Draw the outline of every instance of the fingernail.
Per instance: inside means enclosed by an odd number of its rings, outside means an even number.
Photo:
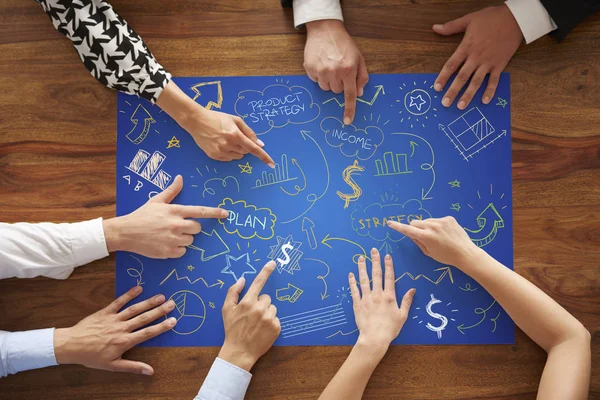
[[[349,125],[351,122],[349,117],[344,117],[344,123],[345,125]]]
[[[391,260],[391,256],[388,254],[387,253],[385,257],[386,259],[387,260]]]
[[[164,302],[165,297],[162,294],[160,295],[155,296],[154,300],[156,303],[160,303]]]
[[[227,210],[222,210],[221,212],[222,218],[228,217],[229,213]]]
[[[270,268],[275,268],[276,264],[275,261],[272,260],[270,261],[265,265]]]
[[[442,29],[443,27],[443,25],[441,24],[435,24],[434,23],[433,28],[438,29]]]
[[[136,286],[134,289],[134,293],[137,294],[141,293],[143,289],[142,288],[141,286]]]
[[[387,225],[390,226],[392,226],[392,221],[387,221]]]
[[[460,101],[458,104],[458,108],[461,110],[463,110],[464,109],[466,105],[465,101]]]
[[[415,290],[417,289],[413,288],[409,291],[411,291],[411,295],[415,295],[413,294],[417,291]]]
[[[176,325],[177,322],[176,318],[172,317],[168,319],[168,325],[172,327]]]
[[[490,98],[489,96],[485,96],[483,99],[483,103],[486,104],[488,104],[490,102]]]
[[[152,370],[148,368],[144,368],[143,370],[142,368],[142,374],[150,376],[154,373],[153,372]]]
[[[439,92],[440,90],[441,92],[442,86],[441,84],[436,82],[434,86],[434,89]]]
[[[258,139],[256,140],[258,141],[256,141],[258,145],[262,147],[264,146],[264,142],[262,140]]]
[[[268,166],[273,169],[275,168],[275,164],[273,163],[269,163]]]
[[[246,278],[243,277],[239,278],[236,282],[236,284],[243,285],[245,284],[245,279]]]
[[[175,305],[175,302],[173,300],[169,300],[167,304],[167,308],[170,310],[174,309]]]
[[[377,252],[377,249],[373,247],[371,250],[371,253],[373,253]]]
[[[365,261],[365,258],[362,254],[359,258],[360,263],[361,262]]]
[[[449,107],[451,103],[449,97],[445,97],[442,102],[443,106],[448,107]]]
[[[358,97],[359,97],[363,96],[364,92],[364,89],[363,88],[359,88],[358,91]]]

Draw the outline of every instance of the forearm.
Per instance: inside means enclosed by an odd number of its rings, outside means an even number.
[[[21,332],[10,332],[0,331],[0,378],[23,371],[57,365],[54,353],[53,338],[54,328],[44,329]]]
[[[198,394],[193,400],[219,400],[223,399],[234,400],[243,400],[252,376],[249,372],[227,361],[220,358],[216,358]]]
[[[0,267],[0,279],[13,277],[24,278],[32,278],[38,276],[44,276],[56,279],[66,279],[72,272],[75,267],[85,264],[108,255],[105,242],[101,218],[93,220],[69,224],[40,223],[36,224],[23,223],[9,224],[0,223],[0,259],[2,263]]]
[[[202,119],[204,114],[210,112],[198,104],[187,95],[171,80],[166,86],[161,95],[158,99],[156,104],[179,124],[183,128],[189,131],[191,127],[189,126],[191,122],[198,119]]]
[[[319,398],[319,400],[332,400],[343,399],[348,400],[357,399],[361,399],[367,384],[373,372],[385,354],[388,346],[370,346],[364,343],[359,336],[359,339],[346,360],[334,377],[327,386]]]
[[[530,338],[547,351],[557,345],[573,338],[585,336],[583,325],[551,298],[532,283],[506,267],[477,247],[468,258],[462,264],[457,267],[481,284],[498,302],[511,317],[514,321]]]

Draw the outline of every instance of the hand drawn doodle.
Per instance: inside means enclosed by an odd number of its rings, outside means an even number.
[[[167,318],[172,316],[176,318],[177,322],[176,326],[171,331],[179,335],[187,335],[192,334],[199,330],[204,324],[206,317],[206,308],[203,300],[197,293],[187,290],[182,290],[173,294],[169,299],[175,301],[175,309],[164,317]]]
[[[205,262],[230,252],[230,249],[215,229],[213,229],[210,234],[205,231],[201,231],[194,239],[194,243],[198,238],[199,242],[197,246],[193,244],[186,247],[201,252],[201,260]],[[204,250],[209,249],[211,250]]]
[[[252,167],[248,161],[246,164],[238,164],[238,165],[240,168],[240,173],[244,174],[252,174]]]
[[[165,155],[158,151],[156,151],[151,155],[147,151],[140,149],[126,168],[137,175],[149,182],[164,190],[169,184],[171,180],[171,175],[160,169],[161,166],[166,159]]]
[[[222,104],[223,100],[223,94],[221,85],[221,81],[213,81],[211,82],[204,82],[198,83],[190,87],[195,94],[192,100],[196,101],[208,110],[215,108],[221,109]],[[197,100],[202,96],[200,88],[210,87],[215,86],[217,91],[216,96],[216,101],[209,100],[203,105],[202,102]],[[206,100],[206,96],[205,98],[200,100]]]
[[[130,254],[129,253],[129,257],[133,258],[139,265],[140,266],[133,267],[129,267],[126,271],[128,275],[134,278],[136,278],[136,286],[140,286],[144,284],[142,276],[143,274],[144,266],[142,262],[136,257]]]
[[[289,235],[285,238],[277,236],[277,244],[271,247],[270,245],[271,253],[266,257],[277,262],[277,270],[280,274],[284,271],[293,275],[295,271],[300,270],[299,261],[303,254],[299,249],[303,243],[294,240],[292,235]]]
[[[341,302],[337,304],[295,314],[282,317],[280,317],[281,329],[281,334],[283,338],[288,338],[334,327],[346,324],[347,320]]]
[[[280,289],[276,289],[276,299],[283,302],[287,301],[291,303],[295,303],[304,291],[301,289],[289,283],[288,286]]]
[[[329,297],[328,291],[328,287],[326,279],[330,272],[330,268],[328,264],[321,260],[312,258],[305,258],[305,260],[318,262],[325,266],[327,270],[326,274],[317,276],[317,279],[322,280],[322,281],[324,285],[324,290],[321,294],[320,292],[321,300],[323,300],[326,298]]]
[[[443,303],[442,301],[434,297],[434,295],[430,293],[430,300],[426,307],[426,312],[428,316],[434,319],[440,321],[435,323],[435,325],[429,322],[425,325],[427,329],[437,334],[438,339],[442,339],[442,333],[446,328],[450,320],[455,322],[455,318],[449,318],[437,312],[433,311],[432,307],[437,304]],[[458,312],[457,308],[449,311],[452,312]],[[446,308],[450,306],[451,302],[446,304]],[[412,319],[417,319],[420,317],[416,315]],[[424,321],[421,319],[418,324],[420,324]],[[416,307],[417,311],[421,309],[420,307]]]
[[[380,93],[385,95],[384,85],[375,85],[376,91],[370,101],[365,100],[359,97],[355,98],[358,103],[363,103],[368,105],[369,106],[373,106],[373,105],[377,99]],[[340,103],[338,99],[335,97],[333,97],[323,102],[322,104],[326,104],[332,101],[335,101],[338,105],[340,107],[344,107],[345,103],[345,102]]]
[[[384,140],[384,133],[378,126],[367,126],[362,130],[351,124],[346,125],[341,121],[334,117],[326,117],[321,122],[321,129],[324,133],[327,144],[334,148],[338,148],[344,156],[352,158],[356,157],[360,160],[366,160],[372,157]]]
[[[174,135],[168,142],[167,149],[174,148],[180,148],[180,142]]]
[[[156,123],[156,121],[147,109],[141,105],[138,105],[129,120],[133,123],[133,127],[126,136],[129,141],[137,145],[143,142],[147,136],[150,130],[152,124]],[[140,119],[144,121],[143,126],[139,123]]]
[[[177,270],[174,268],[158,285],[161,286],[165,283],[174,275],[175,281],[185,280],[191,285],[192,285],[198,282],[202,282],[206,287],[206,288],[210,288],[218,286],[221,290],[223,288],[224,282],[219,279],[214,284],[210,284],[202,277],[197,278],[192,280],[187,276],[179,276]],[[193,266],[191,270],[193,272]]]
[[[361,253],[354,254],[352,258],[352,261],[356,264],[358,264],[358,258],[361,256],[365,257],[366,259],[370,260],[370,259],[367,255],[367,253],[363,247],[359,244],[355,242],[345,238],[331,237],[328,233],[323,240],[320,242],[324,245],[330,248],[333,248],[329,242],[334,241],[339,241],[348,243],[353,245],[357,247],[361,250]]]
[[[447,183],[450,185],[450,188],[460,188],[460,182],[457,180],[455,180],[453,181]]]
[[[353,192],[352,194],[345,194],[340,191],[335,192],[344,202],[344,209],[347,209],[350,203],[356,201],[362,195],[362,191],[358,184],[353,180],[352,175],[358,175],[366,169],[358,164],[358,160],[355,160],[353,164],[345,168],[342,174],[343,179],[346,184],[348,184]]]
[[[507,100],[504,99],[500,97],[498,97],[498,102],[495,104],[498,106],[502,106],[500,107],[505,108],[508,104]]]
[[[504,220],[498,212],[493,203],[489,203],[487,207],[479,214],[476,220],[479,229],[474,230],[465,228],[471,239],[478,247],[484,247],[495,239],[499,229],[504,227]]]
[[[304,217],[302,223],[302,231],[306,233],[307,237],[307,240],[311,249],[316,249],[318,245],[314,231],[315,225],[313,221],[307,217]]]
[[[260,179],[257,179],[255,185],[252,189],[254,189],[276,185],[291,181],[298,179],[297,177],[289,177],[289,169],[288,158],[287,154],[282,154],[280,162],[275,164],[275,169],[268,169],[272,172],[263,171],[261,175]]]
[[[249,275],[253,275],[257,272],[253,265],[250,262],[249,253],[246,253],[236,258],[230,255],[225,255],[226,259],[226,267],[220,273],[226,274],[230,274],[234,278],[234,282],[248,274]]]
[[[377,172],[375,176],[388,176],[406,174],[413,173],[408,169],[407,154],[396,153],[396,154],[390,151],[384,153],[382,159],[376,159],[375,162],[376,170]]]
[[[401,117],[400,122],[410,124],[410,128],[414,128],[416,125],[425,128],[426,124],[430,117],[437,118],[437,110],[433,105],[432,98],[437,100],[438,94],[433,90],[433,86],[426,81],[421,84],[417,85],[416,81],[413,81],[413,89],[411,89],[404,83],[398,88],[402,91],[407,91],[402,99],[395,100],[397,103],[401,103],[403,107],[399,112]]]
[[[456,328],[464,335],[466,330],[472,329],[480,325],[486,320],[487,316],[487,312],[496,304],[496,300],[493,301],[488,307],[484,309],[485,308],[478,307],[473,310],[476,315],[482,315],[479,321],[471,325],[467,326],[465,324],[461,324]],[[495,331],[496,327],[496,321],[500,314],[500,312],[493,320],[494,324],[493,331]]]
[[[450,208],[451,210],[459,212],[461,208],[460,203],[452,203],[451,207]]]
[[[436,175],[434,167],[435,163],[435,154],[433,148],[429,142],[429,141],[418,135],[410,133],[399,132],[395,132],[390,134],[393,136],[391,137],[406,136],[410,139],[409,143],[411,147],[412,157],[414,153],[416,146],[412,143],[417,143],[412,140],[417,139],[425,143],[430,152],[431,156],[431,162],[424,162],[420,165],[421,171],[431,171],[432,177],[431,184],[429,187],[425,186],[421,189],[421,201],[431,200],[433,198],[429,196],[433,189],[436,181]]]
[[[229,212],[228,218],[219,219],[219,223],[223,225],[227,234],[235,234],[244,239],[251,239],[255,237],[263,240],[267,240],[273,237],[276,217],[269,208],[259,208],[256,206],[247,204],[245,200],[240,200],[234,201],[230,198],[225,198],[217,207],[225,209]]]

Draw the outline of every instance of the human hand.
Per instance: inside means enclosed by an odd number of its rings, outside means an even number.
[[[186,247],[192,244],[194,239],[193,235],[200,233],[202,228],[200,223],[187,218],[225,218],[229,215],[227,211],[219,208],[170,204],[175,197],[179,194],[183,186],[183,179],[179,174],[172,184],[162,192],[154,196],[138,209],[127,215],[103,221],[104,230],[108,251],[111,252],[120,250],[133,252],[147,257],[161,259],[182,257],[186,252]]]
[[[120,312],[121,308],[142,293],[142,286],[136,286],[118,298],[105,308],[87,317],[71,328],[55,329],[54,336],[54,344],[55,356],[58,364],[78,364],[91,368],[119,372],[126,372],[151,375],[155,372],[150,365],[142,362],[123,359],[123,354],[135,346],[173,328],[177,322],[175,318],[170,318],[158,324],[139,329],[164,316],[174,309],[175,303],[171,300],[165,303],[165,296],[159,295],[131,306]]]
[[[444,66],[434,84],[434,89],[439,92],[443,89],[451,76],[458,70],[457,76],[443,97],[442,104],[446,107],[450,106],[470,78],[471,82],[458,102],[457,107],[462,110],[466,108],[483,82],[487,74],[490,75],[487,86],[482,98],[483,104],[488,104],[494,95],[499,81],[500,75],[523,40],[523,35],[517,22],[510,10],[506,5],[488,7],[441,25],[434,25],[433,30],[443,36],[466,32],[459,46]]]
[[[361,292],[359,292],[356,279],[353,273],[349,273],[349,286],[351,291],[356,324],[359,331],[359,337],[358,342],[370,346],[375,351],[380,351],[382,357],[391,343],[398,335],[407,319],[415,289],[409,290],[403,297],[400,308],[398,307],[395,289],[395,277],[392,257],[386,254],[385,261],[385,285],[383,285],[380,256],[377,249],[371,249],[372,267],[372,289],[369,282],[369,278],[364,255],[359,258],[358,266]]]
[[[270,261],[263,268],[254,280],[243,299],[238,302],[239,296],[245,286],[245,278],[241,278],[229,288],[222,310],[225,333],[225,340],[218,357],[239,367],[249,371],[262,355],[269,350],[281,331],[280,322],[276,315],[277,309],[271,302],[270,296],[266,294],[259,294],[276,265],[274,261]]]
[[[368,81],[368,74],[365,60],[352,39],[345,29],[342,21],[336,20],[320,20],[306,23],[307,37],[304,54],[304,67],[310,79],[318,83],[322,90],[327,91],[331,90],[337,94],[344,92],[344,124],[351,124],[355,115],[357,95],[362,97],[364,87]]]
[[[440,219],[430,218],[424,220],[412,220],[410,225],[399,223],[395,221],[388,221],[388,226],[393,229],[411,238],[426,255],[441,263],[454,266],[460,268],[466,261],[473,257],[473,254],[480,250],[471,240],[466,232],[457,222],[453,217],[448,216]]]

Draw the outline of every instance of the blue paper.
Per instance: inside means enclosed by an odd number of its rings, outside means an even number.
[[[331,345],[354,344],[357,335],[348,283],[348,272],[357,273],[357,258],[374,247],[393,255],[398,299],[413,286],[417,290],[408,319],[394,344],[473,344],[514,343],[514,325],[506,313],[478,283],[453,267],[432,261],[409,239],[385,226],[387,220],[407,221],[451,215],[457,219],[475,243],[508,267],[513,268],[509,74],[503,74],[493,100],[487,106],[480,102],[485,83],[465,110],[441,106],[442,93],[433,91],[434,74],[371,75],[351,126],[342,124],[344,96],[323,91],[305,76],[175,78],[175,82],[195,101],[210,109],[241,116],[265,144],[265,148],[277,163],[274,171],[252,155],[227,163],[211,160],[199,149],[192,137],[158,107],[138,97],[118,93],[117,185],[117,215],[130,213],[168,186],[178,173],[184,177],[184,188],[174,203],[220,207],[231,211],[228,220],[202,220],[203,231],[181,259],[155,260],[125,252],[117,253],[117,295],[140,283],[145,288],[141,300],[159,293],[175,300],[177,307],[170,315],[179,319],[175,329],[145,343],[154,346],[220,346],[224,338],[221,309],[228,287],[244,275],[248,286],[266,262],[277,259],[277,267],[264,289],[277,307],[283,330],[276,345]]]

